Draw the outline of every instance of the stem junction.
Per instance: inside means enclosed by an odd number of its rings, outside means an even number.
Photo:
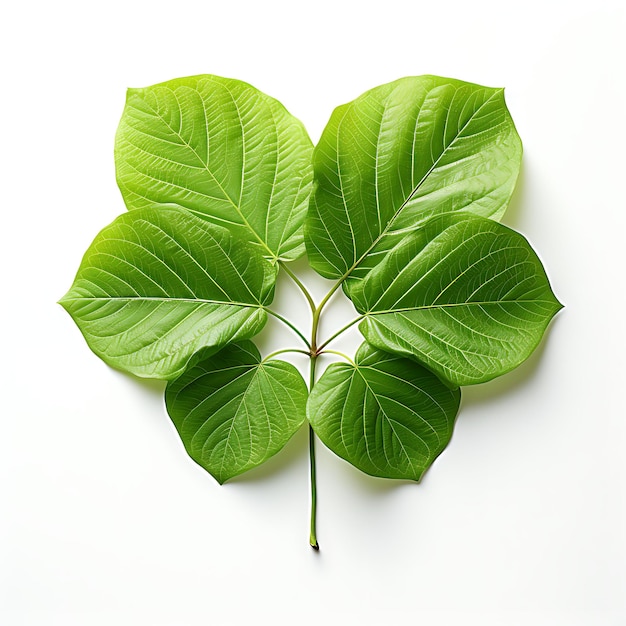
[[[317,338],[322,311],[333,295],[338,290],[346,276],[339,279],[324,297],[317,306],[307,288],[293,272],[289,269],[285,263],[279,261],[280,266],[300,290],[306,299],[312,314],[311,340],[307,340],[301,332],[288,320],[270,309],[265,309],[268,313],[274,316],[288,326],[293,332],[297,334],[307,347],[308,351],[291,349],[278,351],[265,358],[289,351],[298,352],[309,355],[310,361],[309,394],[315,385],[316,363],[318,358],[323,352],[340,355],[354,365],[353,361],[344,354],[333,350],[325,349],[327,345],[363,318],[362,315],[354,319],[336,332],[319,346]],[[315,434],[311,425],[309,425],[310,487],[311,491],[310,546],[315,550],[319,550],[319,544],[317,540],[316,522],[317,500],[316,471],[315,448]]]

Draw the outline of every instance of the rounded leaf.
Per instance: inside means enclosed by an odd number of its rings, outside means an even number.
[[[280,451],[305,420],[307,393],[306,384],[295,367],[288,363],[278,360],[261,361],[259,353],[253,343],[248,341],[229,346],[207,358],[199,356],[196,363],[175,380],[168,383],[165,399],[168,412],[178,431],[189,455],[221,483],[261,464]]]
[[[216,224],[227,227],[237,236],[258,246],[266,258],[292,260],[304,253],[302,226],[312,183],[312,144],[302,124],[277,101],[242,81],[209,75],[177,79],[140,89],[130,89],[116,138],[115,155],[118,184],[129,209],[174,203]]]
[[[368,341],[381,349],[415,358],[453,385],[481,383],[508,372],[525,360],[538,345],[549,322],[562,306],[554,296],[540,260],[522,235],[492,220],[461,213],[435,218],[407,236],[362,280],[351,279],[347,290],[356,307],[365,317],[359,328]]]
[[[514,188],[521,162],[522,145],[504,101],[503,89],[486,87],[453,79],[431,76],[403,78],[368,91],[355,100],[335,110],[314,152],[314,176],[316,185],[307,217],[305,238],[310,261],[315,270],[328,279],[346,275],[364,276],[406,232],[433,216],[463,210],[498,220],[504,212]]]
[[[313,387],[307,407],[307,416],[315,432],[327,447],[359,469],[371,475],[388,478],[419,480],[449,442],[460,403],[460,389],[451,390],[432,373],[414,361],[377,350],[364,343],[359,350],[354,364],[338,363],[330,365]]]
[[[227,230],[213,225],[180,209],[152,208],[125,213],[99,233],[83,258],[72,288],[60,301],[79,327],[91,349],[109,365],[142,377],[170,379],[181,373],[192,355],[204,346],[218,348],[230,342],[252,337],[262,329],[267,319],[264,308],[273,298],[276,268],[263,258],[257,249],[233,237]]]

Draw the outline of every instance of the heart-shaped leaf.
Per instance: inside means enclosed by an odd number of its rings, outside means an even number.
[[[450,390],[432,373],[414,361],[377,350],[364,343],[357,353],[354,364],[336,363],[329,366],[314,386],[307,407],[308,418],[320,439],[335,453],[366,473],[380,477],[419,480],[428,468],[449,442],[460,401],[460,389]]]
[[[179,209],[154,208],[139,210],[124,214],[99,233],[85,255],[72,287],[60,302],[78,325],[91,349],[110,365],[142,377],[169,379],[181,373],[192,354],[206,346],[218,348],[229,342],[248,338],[259,332],[266,322],[267,314],[263,307],[272,301],[277,269],[263,258],[257,248],[236,239],[227,231]]]
[[[302,124],[278,102],[244,82],[210,74],[173,80],[142,89],[130,89],[116,138],[115,156],[118,182],[128,208],[132,209],[174,203],[216,224],[228,227],[236,236],[258,245],[266,258],[292,260],[304,253],[302,226],[312,182],[312,144]]]
[[[173,421],[190,456],[221,483],[261,464],[281,450],[306,419],[306,404],[308,392],[304,380],[295,367],[281,360],[261,361],[260,354],[252,342],[247,341],[227,347],[207,358],[198,357],[198,361],[178,378],[168,384],[166,391],[166,404],[168,412]]]
[[[339,278],[349,275],[363,276],[410,230],[434,215],[464,210],[496,220],[503,215],[518,176],[522,152],[521,142],[505,104],[502,90],[434,76],[404,78],[375,88],[334,111],[313,154],[316,185],[306,223],[306,243],[311,266],[325,278]]]
[[[406,236],[363,280],[353,279],[349,281],[348,292],[358,310],[366,316],[359,328],[369,342],[382,349],[416,358],[442,377],[457,386],[484,382],[509,371],[526,359],[539,342],[550,320],[561,307],[551,289],[542,264],[524,237],[497,222],[468,214],[458,213],[434,218],[418,230]]]

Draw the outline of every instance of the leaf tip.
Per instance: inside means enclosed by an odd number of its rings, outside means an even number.
[[[553,310],[549,318],[549,319],[553,319],[561,310],[565,308],[565,306],[556,296],[552,291],[552,296]]]
[[[56,304],[60,305],[62,307],[67,311],[69,312],[68,306],[69,294],[70,293],[66,293],[58,300],[57,300]]]
[[[145,90],[142,88],[136,88],[128,87],[126,91],[126,101],[128,101],[134,96],[141,96],[142,94]]]

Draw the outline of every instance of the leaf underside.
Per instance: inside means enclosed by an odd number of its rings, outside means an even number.
[[[128,209],[174,204],[216,224],[226,227],[236,236],[258,246],[266,258],[292,260],[304,254],[302,227],[312,183],[312,144],[302,124],[278,102],[244,82],[210,75],[177,79],[142,89],[130,89],[116,137],[115,156],[118,183]]]
[[[518,176],[522,152],[521,142],[505,104],[503,91],[447,78],[421,76],[404,78],[372,89],[353,101],[335,109],[314,152],[315,192],[312,197],[305,228],[307,250],[312,267],[325,278],[337,278],[350,275],[362,277],[385,256],[404,234],[432,216],[463,210],[494,219],[502,217]]]
[[[258,249],[236,239],[225,229],[213,225],[183,210],[159,208],[139,210],[124,214],[99,233],[85,255],[72,287],[60,302],[78,325],[91,349],[109,365],[142,377],[169,379],[180,374],[192,355],[202,347],[218,348],[230,342],[249,338],[259,332],[266,322],[267,314],[263,308],[273,297],[276,268],[263,259]]]
[[[359,469],[371,475],[388,478],[419,480],[428,468],[449,442],[460,401],[460,390],[448,388],[432,373],[414,361],[380,351],[364,343],[356,355],[355,364],[336,363],[329,366],[314,386],[307,408],[307,415],[316,433],[327,447]]]
[[[206,358],[199,357],[196,363],[175,380],[167,384],[166,395],[167,409],[190,456],[221,483],[259,465],[281,450],[306,419],[307,387],[300,374],[293,365],[279,360],[261,361],[258,350],[250,340],[226,347],[219,352]]]

